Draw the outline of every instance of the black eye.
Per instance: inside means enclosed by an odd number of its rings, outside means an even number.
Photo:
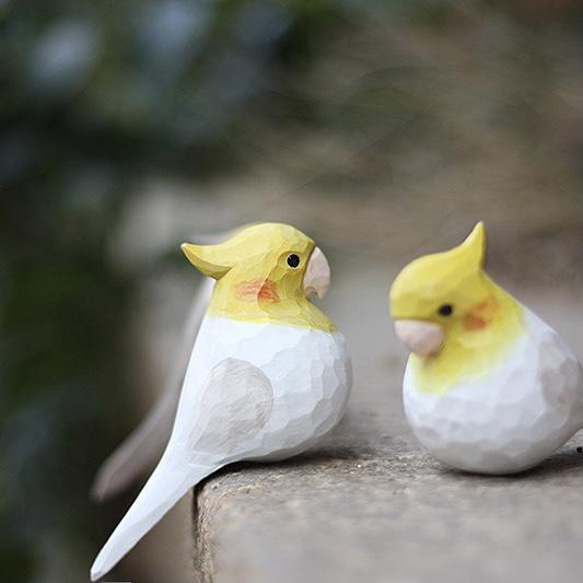
[[[287,263],[290,267],[294,268],[298,267],[300,263],[300,259],[298,255],[294,254],[290,254],[287,258]]]
[[[453,306],[450,304],[443,304],[443,305],[439,307],[438,312],[441,316],[450,316],[453,312]]]

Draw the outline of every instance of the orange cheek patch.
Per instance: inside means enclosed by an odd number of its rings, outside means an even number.
[[[276,284],[270,280],[257,279],[255,280],[241,282],[236,289],[236,294],[239,299],[246,301],[254,301],[259,300],[270,303],[276,303],[280,301],[280,298],[278,293]]]
[[[464,328],[469,331],[474,331],[481,330],[487,327],[488,323],[483,318],[477,317],[470,313],[469,313],[464,316],[463,323]]]
[[[474,306],[463,318],[463,325],[466,330],[471,331],[478,331],[487,328],[493,320],[498,309],[498,305],[493,297],[489,297]]]

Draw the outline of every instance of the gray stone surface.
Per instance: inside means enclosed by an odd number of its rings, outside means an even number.
[[[449,471],[421,450],[408,429],[402,410],[399,382],[406,357],[394,335],[388,319],[386,293],[396,270],[365,258],[353,257],[333,285],[326,307],[348,337],[355,364],[355,383],[348,413],[333,435],[319,449],[288,462],[264,466],[245,464],[234,466],[211,478],[196,490],[194,518],[194,554],[200,579],[219,583],[372,582],[416,583],[451,582],[481,582],[578,583],[583,580],[583,455],[575,449],[583,443],[582,433],[538,469],[512,478],[485,478]],[[521,287],[511,278],[506,278],[510,289],[562,333],[579,354],[583,355],[583,298],[566,288]]]

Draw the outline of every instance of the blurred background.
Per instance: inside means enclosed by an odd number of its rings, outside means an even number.
[[[517,278],[535,275],[540,285],[554,285],[559,278],[576,290],[581,284],[583,149],[583,5],[576,0],[191,0],[0,0],[0,187],[0,568],[4,582],[75,583],[86,580],[91,559],[137,491],[100,506],[89,501],[90,484],[100,463],[139,420],[163,385],[197,275],[180,255],[178,244],[197,235],[263,219],[288,221],[310,233],[329,254],[334,272],[341,279],[346,255],[379,269],[404,263],[420,252],[455,244],[479,218],[487,221],[493,242],[491,261]],[[192,554],[188,520],[165,524],[116,573],[118,579],[144,583],[193,580],[175,553]]]

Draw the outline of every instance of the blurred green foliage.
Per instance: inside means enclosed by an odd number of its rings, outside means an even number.
[[[3,176],[16,179],[37,170],[40,163],[48,173],[66,157],[70,172],[85,176],[90,162],[94,180],[112,182],[122,173],[169,165],[198,174],[225,163],[215,155],[231,125],[260,95],[277,90],[280,67],[310,52],[310,37],[340,18],[342,12],[330,2],[297,0],[293,2],[149,0],[111,2],[27,0],[3,3],[2,40],[2,113],[7,124],[2,153]],[[61,189],[68,186],[78,192],[80,184],[59,185]]]
[[[402,21],[443,33],[461,19],[473,22],[464,4],[446,0],[109,0],[0,0],[0,189],[0,443],[0,561],[4,581],[73,582],[86,571],[91,553],[106,534],[86,498],[94,471],[124,432],[126,381],[124,371],[127,314],[139,284],[139,274],[121,271],[108,255],[109,242],[119,226],[121,209],[135,193],[135,182],[148,173],[184,174],[198,179],[234,170],[247,144],[245,129],[269,126],[279,133],[294,125],[334,126],[337,131],[356,136],[382,128],[391,148],[414,132],[440,129],[425,123],[433,114],[431,87],[439,86],[440,71],[411,67],[409,60],[397,58],[364,76],[348,91],[326,96],[310,68],[330,39],[351,35],[369,22],[379,27],[380,14],[397,29]],[[504,5],[505,19],[523,19],[523,35],[509,27],[508,44],[527,43],[538,38],[537,24],[550,18],[542,1],[530,5],[517,1]],[[576,12],[567,1],[553,3],[553,18],[573,23]],[[347,53],[338,58],[339,68],[351,69],[360,58]],[[499,9],[499,2],[467,2],[475,9]],[[544,60],[534,57],[532,61],[545,88]],[[367,171],[354,176],[365,181]],[[232,146],[241,139],[241,150]]]
[[[2,120],[0,136],[0,303],[1,317],[0,396],[1,442],[0,477],[0,560],[4,581],[76,581],[88,569],[90,554],[106,534],[88,502],[89,487],[96,468],[124,433],[124,364],[127,311],[139,282],[136,274],[122,273],[108,257],[108,244],[133,185],[145,172],[160,171],[201,176],[231,168],[232,153],[222,140],[248,108],[268,94],[277,95],[279,72],[310,52],[309,35],[340,17],[340,9],[328,3],[299,1],[288,3],[249,1],[123,0],[103,2],[84,0],[0,1],[0,113]]]

